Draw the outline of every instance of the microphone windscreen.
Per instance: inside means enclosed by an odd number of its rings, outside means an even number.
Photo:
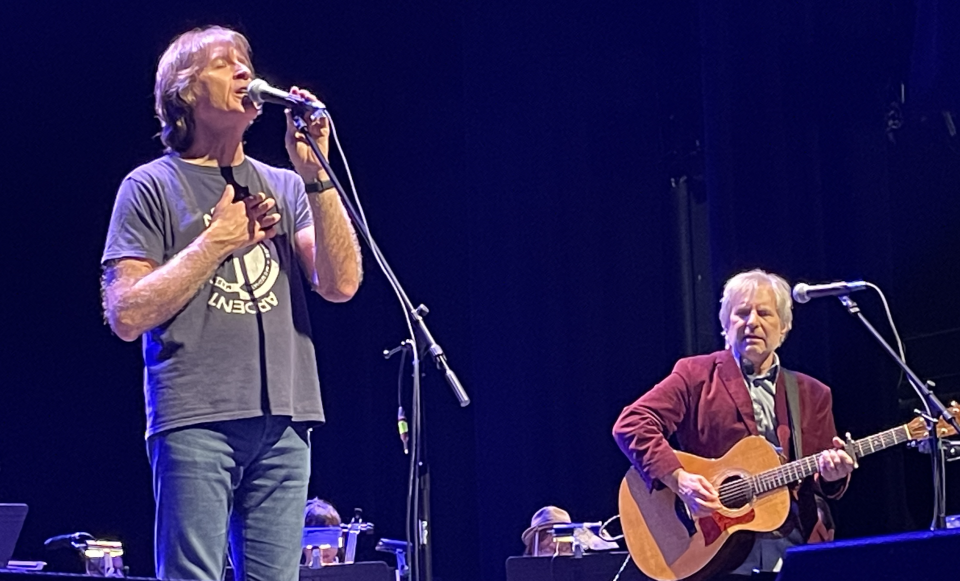
[[[794,300],[798,303],[802,304],[807,303],[810,299],[807,293],[808,289],[808,285],[804,283],[799,283],[795,285],[792,291],[792,296]]]

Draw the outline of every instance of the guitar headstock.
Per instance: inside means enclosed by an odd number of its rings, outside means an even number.
[[[912,420],[906,426],[912,440],[921,440],[928,437],[926,421],[921,417],[917,417]],[[958,432],[942,418],[938,420],[936,428],[937,432],[937,437],[942,438],[952,436]],[[960,405],[954,400],[947,408],[948,412],[960,423]]]

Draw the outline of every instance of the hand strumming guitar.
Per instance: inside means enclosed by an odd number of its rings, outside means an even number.
[[[664,484],[674,492],[686,505],[691,516],[695,518],[702,518],[722,508],[716,488],[702,475],[690,473],[682,469],[678,469],[662,480]]]

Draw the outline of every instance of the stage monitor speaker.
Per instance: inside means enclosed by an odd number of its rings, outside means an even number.
[[[788,549],[778,581],[804,581],[812,579],[819,581],[852,581],[856,580],[877,581],[899,581],[907,579],[941,579],[956,578],[957,574],[953,561],[960,552],[960,528],[940,531],[926,531],[879,537],[810,545]]]
[[[383,562],[356,562],[351,564],[322,566],[316,569],[305,567],[300,567],[300,581],[395,581],[394,569]]]

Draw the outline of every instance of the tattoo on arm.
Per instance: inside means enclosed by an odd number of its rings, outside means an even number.
[[[170,320],[189,302],[213,275],[220,263],[220,256],[208,245],[204,244],[202,235],[163,265],[158,266],[150,260],[133,258],[123,258],[106,264],[101,281],[104,313],[106,321],[117,335],[126,341],[132,341],[145,332]]]

